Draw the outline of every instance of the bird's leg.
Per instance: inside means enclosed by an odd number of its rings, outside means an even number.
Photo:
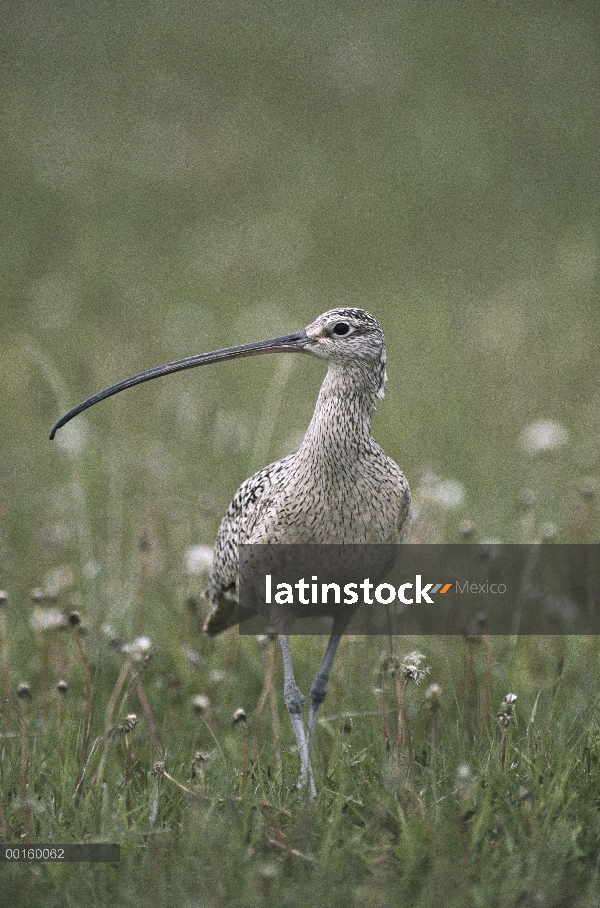
[[[283,635],[279,637],[282,652],[284,672],[284,700],[289,713],[298,746],[301,763],[301,773],[298,785],[298,789],[304,789],[308,781],[310,787],[310,798],[311,802],[316,796],[316,790],[310,760],[308,744],[303,723],[302,710],[304,706],[304,698],[296,684],[293,671],[289,636]]]
[[[332,634],[329,640],[327,648],[321,664],[311,687],[310,694],[311,703],[308,728],[309,732],[309,744],[311,744],[316,731],[319,710],[326,697],[328,683],[331,670],[337,650],[341,640],[342,634]]]

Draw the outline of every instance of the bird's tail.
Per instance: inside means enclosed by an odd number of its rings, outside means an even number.
[[[219,596],[212,610],[209,614],[204,624],[203,631],[210,636],[215,636],[219,634],[238,623],[238,606],[237,599],[229,595],[225,594]]]

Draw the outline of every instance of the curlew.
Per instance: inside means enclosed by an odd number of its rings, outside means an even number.
[[[362,309],[340,308],[325,312],[303,330],[295,334],[197,355],[152,369],[100,391],[64,415],[53,427],[50,437],[74,416],[96,403],[127,388],[176,371],[240,357],[282,352],[302,352],[326,361],[328,367],[308,429],[298,451],[256,472],[240,486],[221,524],[216,541],[209,590],[212,609],[204,628],[209,635],[218,634],[235,623],[240,544],[389,544],[405,542],[411,522],[411,498],[408,484],[398,465],[386,455],[370,434],[370,421],[377,401],[384,396],[386,356],[383,329],[376,318]],[[326,652],[311,687],[307,735],[303,718],[304,699],[294,679],[289,635],[280,634],[284,673],[284,699],[297,741],[301,765],[299,788],[309,787],[311,800],[317,795],[310,760],[310,743],[316,731],[319,709],[325,698],[329,677],[346,619],[336,616]]]

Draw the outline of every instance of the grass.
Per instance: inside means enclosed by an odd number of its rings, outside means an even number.
[[[282,700],[279,659],[272,660],[282,742],[275,739],[267,704],[260,718],[255,713],[264,683],[264,669],[277,645],[231,634],[212,642],[190,632],[198,619],[195,602],[167,625],[146,614],[149,640],[125,641],[100,628],[85,598],[79,616],[66,617],[72,592],[68,584],[49,601],[41,590],[19,617],[31,621],[27,650],[12,627],[19,624],[10,597],[4,601],[11,679],[22,679],[3,702],[0,730],[0,835],[5,842],[113,842],[121,844],[120,864],[3,864],[2,895],[10,905],[140,904],[175,905],[406,905],[531,905],[597,905],[599,882],[600,672],[594,638],[348,638],[343,641],[319,728],[314,760],[319,795],[313,804],[301,800],[295,786],[300,765]],[[299,684],[305,691],[323,648],[320,638],[296,639]],[[410,650],[423,653],[421,683],[406,657]],[[234,710],[246,710],[247,721],[233,722]]]
[[[181,538],[157,479],[152,509],[134,530],[136,544],[128,561],[122,549],[130,534],[122,523],[136,496],[110,473],[108,536],[101,533],[90,504],[98,478],[78,452],[65,450],[75,532],[62,550],[62,565],[44,573],[25,604],[18,589],[0,598],[0,810],[0,837],[6,844],[104,842],[121,844],[120,864],[2,864],[2,891],[11,905],[223,905],[431,905],[487,906],[597,904],[600,830],[598,783],[600,776],[600,674],[595,637],[502,637],[344,638],[337,657],[313,755],[318,794],[314,804],[302,799],[296,787],[300,763],[282,697],[282,673],[277,643],[229,633],[213,640],[201,635],[207,575],[182,576]],[[519,495],[512,536],[523,541],[586,541],[597,537],[597,485],[573,479],[573,496],[579,495],[569,523],[553,525],[537,510],[538,492]],[[451,502],[457,488],[428,474],[414,490],[417,514],[412,541],[478,541],[477,527]],[[306,693],[325,646],[321,638],[294,639],[296,677]]]
[[[598,58],[593,4],[306,4],[189,3],[161,0],[142,5],[37,3],[6,4],[2,125],[5,148],[0,356],[0,585],[9,596],[0,602],[0,838],[7,842],[117,842],[121,864],[0,865],[1,906],[372,906],[598,906],[599,666],[594,638],[345,639],[335,665],[313,756],[319,798],[305,804],[295,789],[300,764],[283,702],[279,652],[233,633],[212,642],[201,636],[204,578],[185,574],[185,553],[192,544],[210,544],[236,486],[255,469],[292,451],[307,426],[323,371],[318,362],[254,360],[143,387],[78,419],[50,445],[46,437],[55,419],[89,394],[142,369],[196,352],[288,333],[335,305],[359,305],[377,314],[385,328],[390,382],[374,420],[373,434],[409,477],[422,519],[411,541],[597,541],[600,464],[598,165]],[[294,640],[296,677],[305,694],[323,652],[324,640]],[[419,685],[406,681],[400,666],[413,649],[431,670]],[[541,424],[564,435],[562,446],[532,448],[531,430]]]
[[[2,864],[2,892],[10,905],[207,905],[410,905],[510,906],[597,905],[599,893],[600,670],[595,637],[500,637],[344,638],[334,669],[313,753],[318,799],[310,804],[296,790],[300,763],[282,697],[282,674],[277,644],[230,632],[211,641],[202,635],[207,575],[185,575],[185,540],[195,536],[189,503],[183,506],[187,477],[172,454],[166,478],[159,453],[142,486],[127,484],[135,443],[121,467],[110,460],[106,476],[87,451],[66,445],[59,493],[46,505],[41,529],[16,537],[6,597],[0,597],[0,837],[7,843],[120,843],[120,864]],[[525,542],[584,542],[598,538],[597,482],[568,468],[569,452],[558,447],[522,455],[538,463],[533,489],[520,493],[506,536]],[[429,471],[413,489],[417,515],[412,542],[479,541],[481,532],[465,507],[460,484],[440,480]],[[325,647],[322,638],[294,639],[296,678],[306,694]],[[544,491],[553,474],[569,475],[569,515],[549,522]],[[37,546],[46,547],[39,575],[32,566]],[[38,584],[27,600],[23,593],[26,576]],[[57,375],[45,370],[55,394],[60,391]],[[200,539],[210,534],[203,512]]]

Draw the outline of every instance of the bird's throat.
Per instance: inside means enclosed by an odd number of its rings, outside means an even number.
[[[345,371],[330,367],[319,393],[312,419],[298,453],[314,462],[316,468],[326,466],[328,472],[333,468],[339,469],[345,465],[349,470],[359,454],[372,446],[373,442],[370,433],[371,416],[375,406],[376,390]]]

